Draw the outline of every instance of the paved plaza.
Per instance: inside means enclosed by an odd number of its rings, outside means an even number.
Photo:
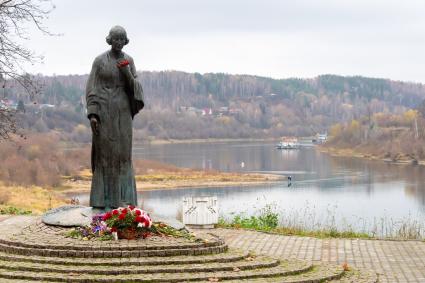
[[[378,240],[352,239],[319,239],[310,237],[288,236],[278,235],[246,230],[226,229],[213,229],[211,230],[195,230],[196,233],[201,234],[211,232],[222,236],[230,248],[238,248],[245,252],[252,251],[257,254],[261,254],[288,259],[299,259],[307,261],[330,263],[340,265],[346,262],[350,266],[360,269],[367,270],[372,270],[378,274],[380,282],[425,282],[425,241],[400,241]],[[20,221],[22,225],[26,225],[24,220],[31,221],[31,217],[22,217]],[[0,222],[9,217],[0,215]]]
[[[369,269],[377,272],[379,275],[380,282],[425,282],[425,241],[398,241],[376,240],[350,239],[320,239],[308,237],[288,236],[277,235],[245,230],[223,229],[214,229],[214,233],[218,234],[223,236],[229,247],[239,248],[278,257],[308,260],[319,261],[338,264],[342,264],[346,262],[351,266],[362,269]]]

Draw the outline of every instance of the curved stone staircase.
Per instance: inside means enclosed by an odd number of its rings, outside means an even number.
[[[13,233],[0,234],[0,282],[134,282],[214,282],[227,280],[229,282],[355,282],[378,282],[374,273],[346,272],[339,266],[320,264],[294,260],[281,260],[229,249],[223,240],[211,234],[195,241],[181,238],[159,237],[152,237],[142,240],[99,241],[95,240],[82,241],[64,236],[65,229],[45,225],[36,220],[23,227],[17,226],[9,226]]]

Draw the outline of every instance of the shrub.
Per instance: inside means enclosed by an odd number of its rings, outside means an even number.
[[[13,141],[8,141],[1,144],[0,149],[0,155],[3,159],[0,165],[0,179],[7,185],[13,184],[18,185],[38,185],[57,186],[61,184],[61,175],[69,175],[76,172],[81,169],[81,165],[88,166],[88,161],[90,157],[86,149],[78,150],[71,153],[65,152],[58,146],[60,140],[57,134],[52,133],[48,134],[35,134],[30,136],[26,139],[18,138]],[[88,155],[83,157],[81,151]]]

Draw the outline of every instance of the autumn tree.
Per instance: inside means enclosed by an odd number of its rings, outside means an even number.
[[[25,29],[30,25],[34,25],[40,32],[50,35],[52,34],[44,27],[43,22],[54,7],[49,0],[0,0],[0,82],[3,89],[9,85],[16,84],[20,85],[32,99],[40,90],[39,86],[32,76],[26,73],[24,68],[27,63],[34,64],[42,61],[42,57],[37,55],[31,50],[24,46],[23,42],[27,41],[31,38]],[[4,107],[0,107],[0,139],[7,139],[11,133],[15,133],[17,129],[15,115],[17,111]]]

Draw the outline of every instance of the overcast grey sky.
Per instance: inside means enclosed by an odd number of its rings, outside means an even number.
[[[52,0],[56,7],[46,24],[52,32],[64,34],[59,37],[44,36],[34,30],[30,31],[32,38],[27,46],[46,57],[44,64],[31,67],[31,71],[46,74],[82,74],[89,73],[93,58],[109,48],[104,40],[110,28],[117,24],[126,27],[130,43],[123,50],[134,57],[138,70],[178,70],[190,72],[222,72],[234,74],[251,74],[277,78],[298,77],[314,77],[321,74],[358,75],[421,82],[425,83],[425,0],[419,0],[244,0],[124,0],[117,1],[105,0]]]

